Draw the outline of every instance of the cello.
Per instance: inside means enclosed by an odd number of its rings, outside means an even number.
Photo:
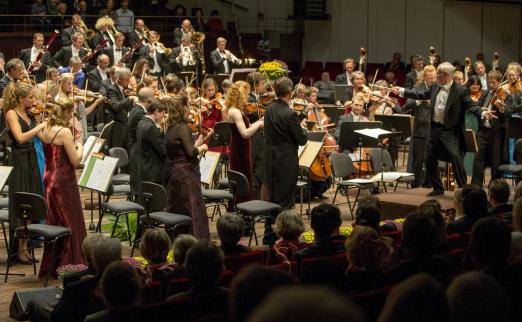
[[[310,176],[312,181],[326,181],[328,186],[329,186],[328,178],[332,179],[332,175],[331,164],[328,155],[335,150],[337,146],[335,138],[327,131],[325,122],[328,123],[328,118],[324,112],[319,112],[316,104],[309,113],[309,120],[316,121],[321,132],[324,132],[325,134],[323,141],[324,144],[323,147],[315,159],[310,168]]]

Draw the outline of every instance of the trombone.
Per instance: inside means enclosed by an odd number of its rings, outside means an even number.
[[[80,28],[83,30],[84,38],[90,42],[94,37],[96,33],[94,30],[88,28],[85,24],[82,18],[80,21]],[[89,47],[88,45],[87,47]]]

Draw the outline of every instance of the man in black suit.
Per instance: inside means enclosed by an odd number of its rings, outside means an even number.
[[[409,89],[413,88],[416,83],[417,83],[417,79],[419,79],[422,77],[422,73],[424,64],[423,57],[422,55],[414,55],[412,59],[413,70],[406,75],[405,83],[404,87]]]
[[[95,92],[99,92],[102,85],[102,81],[103,81],[109,78],[109,57],[105,54],[100,54],[97,59],[97,67],[93,69],[87,73],[87,77],[89,81],[88,86],[88,90]]]
[[[115,41],[115,45],[113,46],[103,48],[102,53],[109,57],[109,66],[118,65],[119,67],[123,67],[132,68],[132,57],[128,59],[125,63],[120,63],[120,60],[128,53],[129,49],[123,46],[124,41],[126,36],[122,33],[116,33],[114,36]]]
[[[422,100],[408,99],[403,107],[397,112],[413,114],[414,118],[413,131],[410,144],[408,158],[408,172],[413,172],[415,175],[415,179],[412,184],[412,187],[427,186],[429,182],[428,178],[422,178],[422,171],[425,160],[427,143],[430,127],[431,112],[429,100]],[[418,91],[427,90],[431,87],[437,76],[435,67],[431,65],[428,65],[424,67],[422,74],[423,82],[414,86],[413,89]]]
[[[5,72],[4,76],[0,80],[0,98],[3,94],[4,90],[11,81],[17,80],[22,78],[24,73],[24,62],[17,58],[13,58],[7,62],[4,68]]]
[[[154,96],[154,90],[149,87],[143,87],[137,92],[138,100],[129,113],[128,123],[129,131],[129,149],[130,163],[131,187],[134,195],[138,195],[139,189],[139,185],[142,181],[139,177],[139,173],[137,147],[137,131],[138,123],[145,117],[147,108],[151,103]]]
[[[188,72],[195,71],[196,67],[196,55],[194,50],[194,46],[191,42],[191,38],[188,36],[186,36],[181,39],[181,46],[174,48],[170,58],[171,69],[175,71]]]
[[[72,37],[72,42],[71,46],[63,47],[54,55],[53,60],[53,64],[56,68],[69,66],[70,58],[74,56],[82,58],[88,54],[87,50],[83,47],[84,37],[82,33],[75,33]]]
[[[346,58],[343,62],[345,72],[336,76],[336,78],[335,83],[341,85],[353,85],[351,82],[351,74],[353,73],[355,64],[353,58]]]
[[[44,42],[44,35],[40,33],[35,33],[33,37],[33,46],[30,48],[22,49],[20,53],[19,57],[24,63],[27,69],[33,64],[34,66],[31,75],[35,76],[37,83],[45,81],[46,77],[46,71],[49,65],[51,65],[51,56],[48,50],[42,56],[39,62],[36,62],[36,58],[41,50],[43,46]]]
[[[430,100],[431,119],[430,128],[430,135],[428,143],[426,162],[427,171],[433,186],[433,191],[427,195],[434,196],[443,194],[444,190],[438,169],[438,161],[442,159],[452,163],[456,181],[459,187],[465,184],[467,179],[465,169],[463,163],[463,155],[465,151],[465,140],[464,142],[465,128],[464,121],[465,109],[470,107],[472,103],[466,88],[453,82],[453,76],[455,69],[451,63],[447,62],[440,64],[437,68],[437,82],[427,89],[406,89],[398,87],[393,87],[393,92],[405,97],[420,100]]]
[[[62,47],[66,47],[71,45],[73,41],[72,36],[76,33],[81,33],[85,32],[81,27],[81,23],[82,19],[80,15],[76,14],[75,13],[72,17],[72,25],[69,27],[62,30],[61,37],[61,43]]]
[[[214,68],[214,74],[228,74],[232,71],[233,66],[241,64],[241,60],[234,56],[230,51],[225,49],[227,42],[226,38],[220,37],[217,40],[217,48],[209,54]]]
[[[134,104],[138,100],[136,96],[130,96],[126,97],[124,94],[124,90],[128,88],[131,76],[131,72],[126,68],[120,68],[116,70],[116,84],[108,88],[107,92],[108,104],[108,108],[111,115],[111,118],[114,123],[109,140],[109,147],[125,147],[128,151],[128,114]]]
[[[157,76],[163,75],[167,66],[165,66],[168,62],[167,57],[165,53],[165,50],[158,45],[159,38],[159,34],[155,31],[150,31],[149,34],[148,43],[144,46],[140,48],[139,56],[145,58],[149,59],[150,71],[149,69],[150,75]]]
[[[498,71],[490,71],[487,76],[489,91],[485,97],[484,102],[491,103],[483,109],[477,106],[472,111],[476,114],[479,121],[479,128],[477,134],[477,139],[478,151],[475,155],[473,167],[472,183],[482,187],[484,179],[484,168],[489,165],[491,170],[491,180],[497,179],[501,177],[498,168],[502,162],[508,160],[508,141],[506,124],[508,119],[512,113],[511,109],[513,104],[513,99],[511,95],[506,93],[506,97],[503,101],[497,98],[492,99],[496,92],[502,78],[502,74]]]
[[[145,43],[147,39],[147,35],[145,31],[145,24],[143,20],[141,19],[136,19],[134,25],[134,30],[128,34],[128,38],[129,44],[132,48],[142,37],[145,40],[141,42],[144,44]],[[136,49],[139,50],[139,48]]]
[[[147,108],[147,115],[141,119],[138,124],[136,133],[137,137],[136,152],[136,158],[133,162],[138,162],[138,174],[139,182],[146,181],[162,184],[164,180],[165,163],[167,155],[163,134],[160,128],[163,124],[167,110],[167,106],[157,99],[153,99]]]
[[[191,37],[193,30],[192,24],[190,20],[188,19],[184,19],[181,24],[181,26],[174,29],[174,42],[176,46],[182,45],[181,44],[181,42],[182,38],[186,36]]]
[[[357,96],[352,98],[352,104],[351,113],[345,114],[340,116],[333,135],[337,142],[341,141],[340,140],[341,128],[341,124],[345,122],[368,122],[369,120],[363,114],[365,101],[361,97]]]

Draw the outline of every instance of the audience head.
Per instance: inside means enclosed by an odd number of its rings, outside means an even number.
[[[323,287],[299,286],[287,286],[274,291],[252,314],[248,321],[251,322],[315,322],[319,321],[324,322],[355,322],[364,321],[359,309],[348,300],[331,290]]]
[[[245,223],[243,219],[240,215],[234,214],[226,214],[218,219],[216,227],[217,227],[217,233],[221,242],[223,248],[233,247],[238,244],[244,231],[245,227]]]
[[[462,188],[455,188],[454,194],[453,197],[453,205],[457,216],[462,216],[464,213],[463,207],[462,192]]]
[[[368,226],[374,229],[380,234],[380,230],[381,212],[382,206],[380,201],[377,197],[373,196],[366,196],[368,197],[361,198],[358,204],[355,215],[355,220],[354,225]]]
[[[469,184],[467,184],[462,187],[462,208],[465,215],[474,218],[480,218],[486,216],[488,211],[488,207],[487,196],[484,190],[480,186]]]
[[[473,271],[461,275],[454,279],[447,289],[446,293],[451,315],[452,321],[473,322],[503,322],[507,321],[507,301],[504,293],[495,280],[483,273],[478,271]]]
[[[181,266],[185,265],[184,264],[187,252],[197,243],[197,239],[193,236],[188,234],[182,234],[177,236],[173,244],[173,255],[175,263]]]
[[[200,291],[209,290],[215,288],[220,277],[224,270],[224,257],[222,251],[216,246],[210,242],[205,240],[197,242],[187,253],[185,261],[185,268],[188,276],[195,290]]]
[[[142,255],[150,264],[157,265],[161,265],[167,263],[167,256],[170,249],[170,239],[168,235],[163,228],[151,228],[146,230],[141,239],[140,244],[140,250]]]
[[[406,217],[403,227],[401,246],[404,251],[407,258],[417,260],[431,257],[433,252],[439,241],[439,232],[436,226],[431,219],[424,215],[419,213],[415,213]]]
[[[437,228],[439,232],[439,237],[440,241],[445,240],[446,236],[446,222],[443,215],[441,206],[439,202],[435,199],[429,199],[421,204],[418,208],[418,212],[426,216],[433,221]]]
[[[106,238],[100,233],[95,233],[93,234],[88,234],[85,238],[82,243],[82,251],[83,253],[88,266],[91,267],[93,266],[92,255],[92,254],[94,247],[97,243]]]
[[[509,199],[510,193],[510,188],[506,181],[499,179],[495,179],[490,182],[488,190],[489,197],[489,201],[492,206],[502,205],[503,204],[507,204]]]
[[[230,299],[231,305],[231,313],[235,321],[240,322],[246,321],[249,316],[252,312],[271,292],[280,287],[291,284],[294,282],[291,276],[286,272],[279,270],[256,266],[251,266],[234,279],[231,286],[231,295]]]
[[[293,240],[298,239],[300,235],[304,232],[304,224],[300,216],[291,210],[285,210],[278,215],[276,219],[275,226],[275,232],[284,240]]]
[[[450,313],[444,290],[440,283],[427,274],[419,274],[407,279],[392,289],[387,298],[383,309],[379,317],[378,322],[416,322],[420,321],[441,322],[450,321]]]
[[[135,268],[127,263],[123,262],[112,262],[106,269],[101,278],[101,285],[103,296],[107,306],[112,309],[118,308],[131,307],[136,304],[137,304],[141,286]]]
[[[383,241],[377,232],[373,228],[364,226],[355,226],[352,232],[347,239],[345,244],[348,261],[351,267],[364,269],[371,272],[378,272],[387,267],[391,259],[393,249],[390,245]]]
[[[511,252],[511,235],[508,227],[498,219],[494,217],[489,217],[487,218],[483,218],[476,222],[472,229],[469,250],[474,266],[479,269],[486,267],[496,267],[506,265]]]
[[[342,222],[341,213],[338,207],[330,204],[322,203],[312,209],[311,214],[311,221],[310,223],[311,227],[314,231],[316,240],[327,238],[331,236],[339,234],[339,228]]]
[[[105,238],[94,244],[92,251],[92,259],[95,270],[97,275],[101,276],[107,267],[113,262],[117,261],[121,261],[122,249],[120,240],[113,238]]]

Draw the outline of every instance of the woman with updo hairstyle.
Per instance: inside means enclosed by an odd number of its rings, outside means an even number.
[[[13,236],[15,229],[24,223],[20,220],[16,219],[13,202],[15,192],[28,192],[38,194],[43,196],[43,185],[40,174],[36,151],[34,143],[35,137],[41,135],[41,131],[47,124],[45,121],[40,123],[26,111],[31,108],[34,102],[34,97],[33,86],[27,83],[20,81],[11,81],[4,90],[3,97],[4,102],[3,111],[5,118],[5,125],[9,135],[10,141],[11,154],[9,160],[9,166],[13,167],[8,181],[9,189],[8,193],[9,199],[9,224],[10,236]],[[18,245],[11,244],[10,255],[15,254],[18,250],[18,262],[27,265],[31,265],[32,258],[27,249],[27,240],[19,239]]]
[[[235,202],[242,202],[254,199],[252,187],[252,172],[251,145],[251,136],[255,134],[259,129],[263,128],[264,119],[262,118],[255,122],[250,124],[245,112],[245,105],[247,102],[250,90],[249,84],[244,81],[237,81],[231,85],[225,98],[225,104],[228,109],[228,122],[230,126],[230,169],[244,174],[248,180],[250,193],[250,196],[241,197]]]
[[[71,233],[70,237],[60,241],[56,246],[57,259],[52,260],[53,248],[46,243],[38,277],[51,276],[56,277],[56,269],[61,266],[71,264],[84,264],[85,262],[82,252],[82,241],[87,236],[79,191],[76,187],[76,169],[80,164],[83,153],[83,146],[79,137],[75,138],[69,125],[73,117],[74,103],[70,98],[63,96],[55,105],[46,126],[41,135],[44,146],[44,150],[46,158],[46,166],[44,176],[45,193],[48,210],[45,224],[65,227],[69,228]]]
[[[177,76],[173,74],[168,74],[167,76],[163,77],[162,83],[165,87],[165,89],[168,95],[173,96],[177,96],[184,86],[184,81]]]
[[[150,64],[148,59],[144,58],[139,58],[135,63],[132,74],[129,84],[133,86],[135,88],[141,81],[142,76],[143,76],[149,72],[150,68]]]
[[[206,239],[210,240],[210,233],[208,223],[208,219],[204,202],[202,195],[199,166],[199,155],[204,153],[209,149],[204,142],[208,138],[214,133],[211,129],[206,136],[200,135],[194,143],[191,131],[187,123],[189,113],[186,102],[186,98],[182,99],[175,97],[167,102],[168,111],[167,130],[165,136],[166,142],[167,156],[165,176],[165,185],[168,195],[168,200],[167,211],[173,213],[186,215],[192,217],[192,233],[199,239]]]

